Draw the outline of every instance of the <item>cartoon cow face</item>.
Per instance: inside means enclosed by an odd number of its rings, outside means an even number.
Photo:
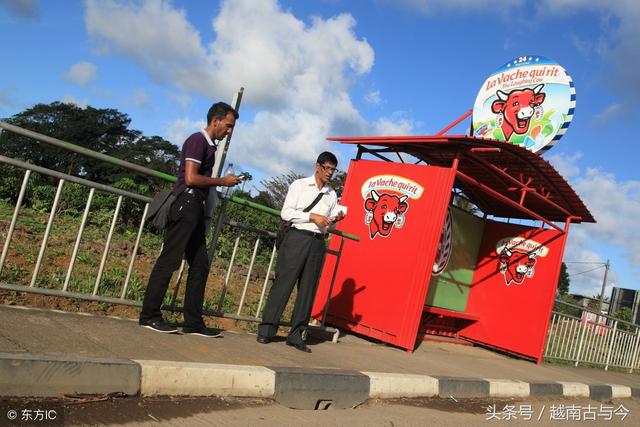
[[[504,117],[501,127],[507,141],[513,133],[520,134],[525,134],[529,128],[529,124],[535,108],[543,103],[546,95],[541,91],[545,84],[540,84],[531,89],[528,88],[509,92],[508,94],[500,90],[496,92],[498,99],[492,102],[492,111],[497,114],[501,113]]]
[[[517,284],[522,284],[525,278],[533,275],[533,268],[536,264],[535,253],[527,253],[515,250],[510,250],[506,246],[499,255],[500,271],[504,273],[506,284],[509,285],[513,282]]]
[[[386,237],[390,234],[395,223],[398,219],[399,214],[403,214],[408,208],[408,204],[405,202],[408,197],[406,195],[399,197],[396,195],[384,193],[379,194],[374,190],[372,190],[369,198],[366,199],[364,206],[366,211],[370,212],[371,216],[371,221],[369,225],[370,235],[372,240],[378,232],[381,236]]]

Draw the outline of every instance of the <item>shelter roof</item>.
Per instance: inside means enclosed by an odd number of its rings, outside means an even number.
[[[406,153],[429,165],[448,167],[452,167],[457,159],[457,176],[455,186],[463,191],[466,196],[484,212],[494,216],[508,218],[539,219],[536,214],[550,221],[595,222],[594,218],[580,198],[569,184],[549,162],[539,155],[520,146],[491,139],[483,139],[462,135],[437,135],[429,136],[349,137],[336,137],[327,139],[347,144],[359,144],[359,155],[365,152],[392,162],[385,153]],[[495,194],[497,193],[518,204],[521,208]],[[399,161],[408,161],[398,155]]]

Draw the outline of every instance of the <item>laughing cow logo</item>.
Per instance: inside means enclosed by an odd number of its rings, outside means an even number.
[[[499,270],[504,276],[506,285],[508,286],[513,283],[518,284],[522,284],[526,278],[533,278],[535,274],[535,267],[537,263],[537,257],[545,257],[548,252],[548,248],[534,241],[520,238],[507,238],[500,241],[497,246],[499,266]]]
[[[541,112],[541,105],[546,97],[545,93],[541,91],[545,84],[540,84],[531,89],[529,88],[514,90],[508,93],[499,90],[496,92],[497,100],[493,101],[491,108],[493,113],[497,114],[496,123],[502,130],[506,139],[509,140],[513,133],[520,135],[524,134],[528,132],[530,120],[536,111]]]
[[[382,237],[389,237],[394,228],[402,228],[406,221],[406,213],[409,208],[409,199],[419,200],[424,190],[420,184],[408,178],[397,175],[385,174],[370,177],[363,182],[361,189],[361,194],[364,201],[363,205],[365,212],[364,223],[368,226],[371,241],[378,235]]]
[[[384,193],[379,194],[373,189],[370,194],[370,198],[366,198],[364,206],[367,212],[366,221],[369,225],[370,236],[372,240],[378,233],[383,237],[388,237],[394,226],[401,228],[404,223],[404,215],[409,206],[406,201],[408,197],[405,195],[400,197],[396,195]]]

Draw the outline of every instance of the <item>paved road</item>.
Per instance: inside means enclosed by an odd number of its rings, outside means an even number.
[[[506,427],[529,426],[549,427],[554,426],[609,426],[613,425],[636,426],[640,424],[640,402],[637,398],[611,402],[599,402],[584,399],[576,400],[565,399],[543,400],[530,399],[525,401],[469,399],[456,402],[449,399],[407,399],[388,401],[372,400],[354,409],[314,411],[289,409],[268,400],[204,398],[165,398],[150,399],[130,398],[85,403],[69,401],[65,403],[65,426],[96,426],[100,425],[133,427],[146,426],[168,426],[187,427],[210,426],[233,427],[307,427],[324,426],[367,427],[436,426],[440,427],[459,426],[502,426]],[[59,403],[48,401],[31,402],[42,408],[59,408]],[[16,426],[7,422],[5,417],[9,402],[0,403],[3,410],[0,425]],[[26,407],[26,402],[14,402],[12,408]],[[36,426],[44,423],[31,423]]]

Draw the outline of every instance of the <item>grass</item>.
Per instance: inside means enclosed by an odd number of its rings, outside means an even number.
[[[23,207],[20,212],[0,281],[14,284],[29,285],[49,216],[46,210]],[[113,215],[112,211],[92,211],[84,229],[68,288],[69,292],[92,295],[106,240]],[[36,285],[43,288],[62,290],[80,225],[81,213],[76,216],[65,212],[55,217]],[[120,219],[116,225],[98,289],[98,295],[116,298],[121,296],[138,230],[139,224],[124,224]],[[161,248],[163,237],[145,230],[141,237],[138,251],[125,296],[129,300],[142,301],[149,275]],[[236,313],[246,278],[247,268],[256,236],[242,234],[241,242],[228,288],[223,300],[222,309],[224,313]],[[264,244],[259,252],[245,298],[242,315],[255,316],[270,256],[270,244]],[[204,308],[213,311],[217,309],[230,256],[230,250],[225,250],[214,259],[206,289]],[[7,229],[13,214],[13,207],[5,201],[0,201],[0,229]],[[182,305],[187,272],[185,268],[176,301],[178,308]],[[234,242],[235,232],[225,225],[220,242]],[[166,305],[171,304],[177,272],[172,279],[165,300]],[[294,291],[283,317],[286,321],[290,318],[295,297]],[[91,309],[103,312],[108,308],[104,303],[91,303]],[[255,330],[255,325],[250,322],[238,322],[238,326],[246,330]],[[170,316],[178,321],[182,314],[176,313]]]

